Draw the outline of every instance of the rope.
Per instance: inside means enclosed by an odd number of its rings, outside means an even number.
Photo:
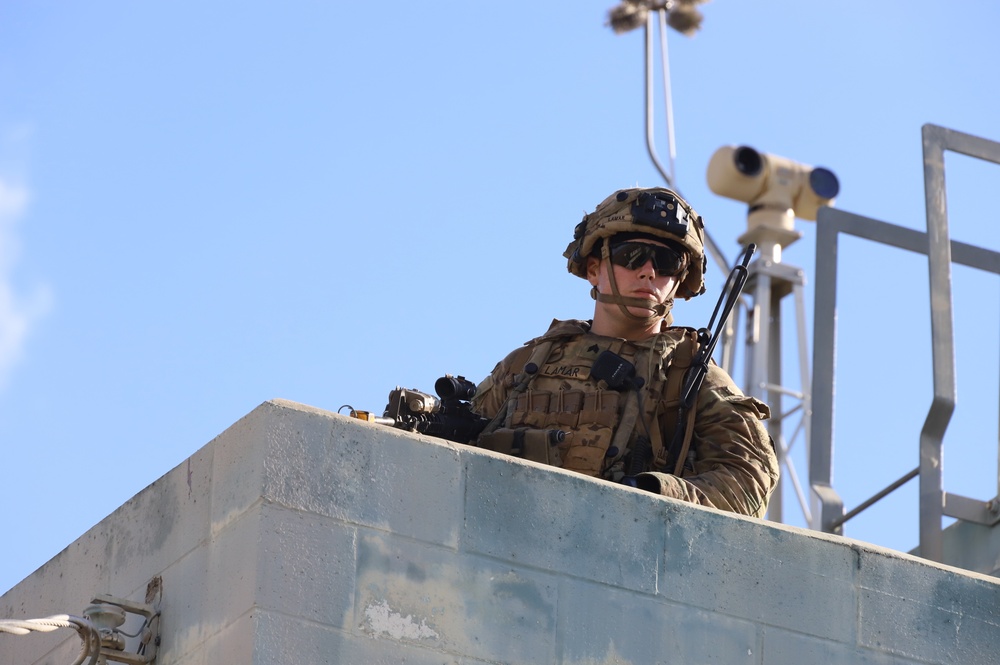
[[[82,665],[86,659],[91,658],[86,665],[97,665],[100,655],[101,641],[99,632],[92,622],[85,618],[62,614],[38,619],[20,620],[0,620],[0,633],[5,633],[17,635],[24,635],[34,632],[51,632],[60,628],[74,628],[83,642],[81,652],[72,665]]]

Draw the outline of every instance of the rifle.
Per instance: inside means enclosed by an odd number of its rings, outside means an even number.
[[[750,243],[739,263],[731,271],[711,317],[708,326],[697,330],[699,349],[686,376],[682,396],[682,401],[685,409],[690,409],[707,373],[710,360],[718,341],[736,303],[741,295],[748,278],[748,265],[756,250],[756,244]]]
[[[749,243],[742,258],[731,270],[707,327],[697,330],[698,350],[687,373],[683,384],[676,428],[669,449],[671,455],[675,455],[675,473],[679,473],[683,467],[690,443],[690,430],[688,420],[691,416],[690,412],[707,373],[713,352],[733,309],[740,297],[748,278],[748,265],[756,250],[756,244]]]
[[[354,418],[466,444],[475,440],[490,421],[472,412],[470,400],[475,396],[476,385],[461,376],[446,374],[435,382],[437,397],[417,390],[397,387],[389,393],[387,405],[381,418],[370,412],[357,410],[347,405],[340,407],[350,409],[349,415]]]

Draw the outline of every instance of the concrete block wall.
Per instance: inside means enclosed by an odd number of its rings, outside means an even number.
[[[721,513],[484,451],[365,423],[292,402],[266,402],[100,523],[0,599],[0,618],[34,618],[59,613],[79,614],[97,593],[142,600],[149,580],[162,577],[160,665],[327,663],[399,664],[561,663],[578,665],[680,663],[786,665],[806,663],[888,665],[943,663],[984,664],[1000,661],[1000,581],[850,540]],[[14,665],[72,663],[80,644],[71,630],[51,634],[17,637],[0,634],[0,663]]]

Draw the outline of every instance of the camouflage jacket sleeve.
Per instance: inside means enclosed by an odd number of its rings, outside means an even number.
[[[762,518],[766,510],[769,497],[778,480],[779,466],[770,438],[761,421],[769,417],[768,407],[758,400],[744,395],[725,372],[712,364],[699,393],[696,409],[697,414],[691,445],[694,456],[693,468],[687,468],[681,478],[668,473],[652,472],[641,474],[638,479],[640,487],[667,496],[714,508]]]
[[[524,347],[514,351],[496,365],[489,375],[478,385],[472,403],[472,410],[480,416],[491,419],[495,416],[504,404],[511,386],[507,385],[506,377],[511,376],[510,367],[515,358],[524,355]]]

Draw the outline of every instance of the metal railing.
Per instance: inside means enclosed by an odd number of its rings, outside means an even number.
[[[813,506],[811,528],[841,534],[843,523],[915,477],[919,477],[920,556],[936,561],[943,560],[942,518],[946,516],[989,526],[1000,522],[1000,499],[976,500],[944,491],[942,479],[942,442],[957,401],[951,275],[952,262],[1000,275],[1000,252],[950,240],[945,195],[944,150],[949,150],[1000,165],[1000,143],[929,124],[922,127],[927,225],[926,233],[831,208],[822,208],[817,216],[813,380],[813,416],[811,426],[809,472]],[[838,251],[838,237],[843,233],[927,255],[930,282],[933,396],[919,439],[920,465],[846,514],[841,499],[832,485],[834,393]]]

